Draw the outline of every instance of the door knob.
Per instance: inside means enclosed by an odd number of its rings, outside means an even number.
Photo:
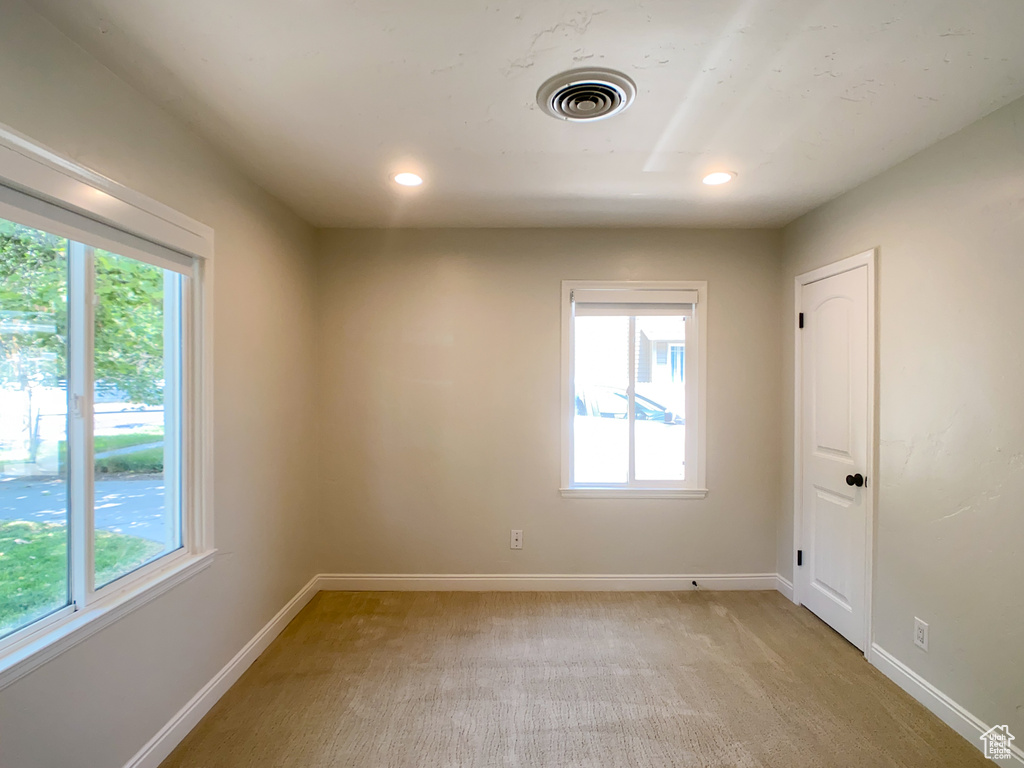
[[[852,486],[862,487],[864,484],[864,477],[859,473],[852,475],[846,475],[846,481],[847,485]]]

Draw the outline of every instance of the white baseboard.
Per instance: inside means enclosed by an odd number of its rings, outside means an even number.
[[[776,573],[776,589],[791,601],[794,601],[794,588],[793,583],[784,577]]]
[[[126,763],[125,768],[157,768],[160,764],[213,706],[241,676],[319,590],[318,577],[314,576],[199,692],[166,723],[163,728]]]
[[[871,644],[868,657],[869,661],[884,674],[981,751],[984,745],[979,738],[992,727],[983,722],[892,655],[876,644]],[[1015,746],[1011,746],[1015,761],[1024,765],[1024,751]],[[1007,763],[1002,761],[993,765]]]
[[[319,589],[327,591],[682,591],[700,589],[712,591],[727,590],[773,590],[777,588],[777,574],[620,575],[568,574],[322,574],[319,578]]]

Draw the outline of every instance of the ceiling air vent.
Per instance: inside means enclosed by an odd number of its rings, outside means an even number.
[[[600,120],[614,115],[624,110],[633,102],[636,92],[636,87],[632,80],[623,74],[611,70],[599,69],[579,69],[562,73],[547,80],[539,89],[537,95],[538,103],[544,111],[556,118],[577,122]]]

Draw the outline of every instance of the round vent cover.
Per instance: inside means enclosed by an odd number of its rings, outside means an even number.
[[[570,121],[592,121],[607,118],[624,110],[633,102],[636,92],[636,87],[632,80],[623,74],[611,70],[599,69],[579,69],[562,73],[547,80],[538,90],[537,101],[543,110],[554,117]]]

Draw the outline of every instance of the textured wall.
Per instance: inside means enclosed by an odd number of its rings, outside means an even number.
[[[323,367],[321,378],[322,559],[337,571],[396,573],[774,573],[779,490],[779,233],[760,231],[715,232],[668,230],[462,230],[332,231],[322,233],[319,279]],[[703,500],[562,499],[560,495],[560,281],[564,279],[708,281],[708,497]],[[509,529],[524,529],[524,550],[509,550]]]
[[[878,315],[879,417],[874,614],[874,640],[986,723],[1007,723],[1016,734],[1024,732],[1024,562],[1019,550],[1024,538],[1024,398],[1020,395],[1024,374],[1024,204],[1024,101],[1015,102],[785,228],[784,366],[783,407],[792,425],[793,333],[793,277],[805,271],[873,247],[879,247],[877,307]],[[779,564],[782,574],[792,573],[792,483],[784,484],[783,519],[779,534]],[[927,654],[911,645],[914,616],[930,623],[930,650]],[[783,431],[784,477],[792,477],[792,426]]]

